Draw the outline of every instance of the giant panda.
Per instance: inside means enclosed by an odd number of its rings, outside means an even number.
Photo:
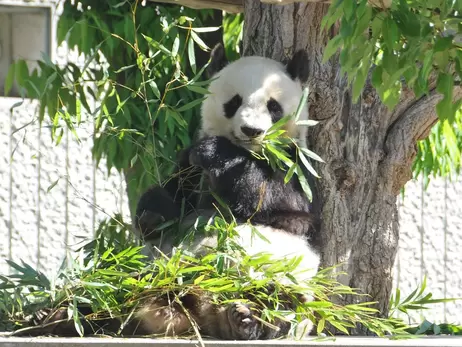
[[[171,232],[160,234],[156,231],[161,224],[185,216],[186,224],[201,215],[209,216],[215,211],[214,198],[209,194],[202,194],[208,189],[200,189],[202,177],[206,176],[205,185],[225,202],[236,219],[238,236],[235,241],[251,256],[262,252],[271,253],[274,259],[304,256],[298,268],[305,271],[295,276],[297,280],[307,280],[317,272],[320,259],[320,239],[318,224],[319,203],[314,189],[313,199],[310,203],[295,175],[288,183],[284,183],[285,172],[272,169],[267,162],[256,158],[249,150],[258,152],[263,135],[279,119],[296,111],[302,96],[302,83],[307,80],[306,52],[298,51],[286,65],[267,58],[254,56],[244,57],[230,63],[226,60],[223,46],[219,45],[212,50],[208,73],[212,80],[208,89],[209,93],[201,108],[201,127],[198,138],[192,145],[179,154],[177,173],[163,186],[150,187],[141,197],[138,203],[134,224],[142,236],[148,250],[157,250],[169,256],[178,246],[198,256],[206,254],[209,248],[218,244],[215,236],[194,235],[192,242],[174,243],[178,236]],[[271,327],[261,323],[251,305],[239,301],[224,305],[217,305],[207,293],[189,293],[181,297],[181,305],[167,296],[145,298],[122,331],[122,335],[158,335],[177,336],[192,331],[192,320],[202,336],[231,340],[269,339],[287,336],[291,325],[285,320],[276,320]],[[67,309],[63,307],[56,310],[48,310],[38,318],[39,329],[28,331],[28,335],[53,334],[68,336],[76,335],[74,324],[67,318]],[[100,331],[120,333],[120,320],[106,319],[98,322],[84,322],[85,335]],[[285,124],[286,132],[293,138],[298,139],[300,146],[306,146],[306,128],[299,126],[292,120]],[[307,334],[313,325],[308,319],[299,328],[300,333]],[[299,116],[302,121],[309,117],[306,105]],[[310,300],[310,292],[300,297],[300,301]],[[263,238],[254,237],[254,227]],[[285,309],[296,309],[289,303]],[[86,309],[81,310],[83,314],[92,313]],[[295,149],[291,149],[290,154],[295,157]]]
[[[303,260],[298,267],[306,271],[297,280],[307,280],[317,272],[320,259],[320,239],[318,229],[318,201],[315,193],[311,204],[297,179],[293,177],[288,183],[284,183],[285,171],[272,169],[265,160],[257,159],[250,151],[259,151],[263,135],[273,124],[286,115],[294,114],[302,96],[302,84],[308,77],[306,52],[298,51],[286,65],[270,59],[256,56],[244,57],[230,63],[226,60],[223,45],[218,45],[212,50],[208,73],[212,80],[208,89],[209,93],[201,108],[201,126],[198,139],[179,155],[177,174],[164,187],[156,186],[151,188],[142,195],[137,206],[135,225],[144,237],[145,241],[164,254],[170,254],[174,247],[175,234],[160,235],[154,231],[160,224],[183,215],[196,217],[202,214],[210,214],[214,209],[212,197],[203,194],[204,189],[199,190],[202,173],[206,178],[206,185],[225,202],[237,221],[238,242],[249,255],[265,252],[271,253],[274,259],[303,255]],[[184,305],[196,322],[203,334],[222,339],[265,339],[283,336],[288,332],[287,322],[276,322],[278,330],[270,329],[260,323],[248,305],[235,303],[221,307],[212,304],[204,297],[186,298]],[[182,309],[162,306],[150,301],[136,317],[141,321],[140,327],[152,333],[177,334],[192,328],[189,319]],[[195,236],[194,241],[180,246],[197,255],[203,255],[218,242],[215,236]],[[284,125],[288,135],[298,140],[300,146],[306,146],[306,127],[298,126],[293,119]],[[308,110],[306,105],[299,116],[301,120],[308,119]],[[263,238],[255,238],[252,228],[256,228]],[[295,147],[288,152],[295,157]],[[310,321],[305,328],[305,333],[309,331]]]

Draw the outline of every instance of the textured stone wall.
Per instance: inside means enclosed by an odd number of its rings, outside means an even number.
[[[115,171],[108,177],[104,162],[97,168],[91,156],[92,136],[91,123],[83,123],[77,132],[81,143],[75,140],[70,133],[65,132],[61,143],[57,146],[52,143],[49,127],[45,124],[40,128],[36,121],[36,102],[26,102],[11,113],[10,107],[21,100],[13,98],[0,98],[0,263],[0,273],[9,272],[4,259],[22,260],[49,273],[56,269],[65,257],[67,246],[71,247],[81,241],[81,237],[90,237],[100,221],[115,213],[121,213],[128,217],[128,210],[124,193],[124,179]]]
[[[409,182],[406,186],[404,197],[400,199],[400,247],[395,266],[395,285],[403,291],[401,298],[412,292],[418,282],[427,276],[427,288],[433,293],[434,297],[443,298],[455,297],[462,298],[462,276],[460,270],[462,262],[462,177],[457,177],[452,180],[439,178],[432,180],[426,191],[421,181]],[[462,301],[460,300],[456,303],[436,304],[429,315],[421,314],[430,320],[434,319],[449,322],[455,322],[462,323]],[[412,316],[418,319],[418,312]]]

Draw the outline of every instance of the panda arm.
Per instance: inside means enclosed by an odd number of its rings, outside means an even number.
[[[247,150],[234,144],[226,138],[217,136],[205,138],[198,142],[191,150],[189,158],[191,164],[202,167],[210,177],[212,188],[228,205],[233,213],[239,217],[246,219],[251,218],[256,222],[271,223],[271,219],[281,214],[307,216],[310,211],[310,204],[297,179],[293,178],[285,185],[284,180],[285,174],[282,170],[275,171],[268,165],[266,161],[257,159]]]

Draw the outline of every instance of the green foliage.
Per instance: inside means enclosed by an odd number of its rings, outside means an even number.
[[[453,102],[453,90],[455,85],[462,78],[461,21],[462,0],[453,1],[441,0],[430,1],[419,0],[415,1],[397,0],[390,1],[390,8],[373,7],[367,0],[353,1],[335,0],[330,7],[328,14],[323,20],[323,27],[328,30],[338,19],[340,23],[338,34],[330,40],[325,50],[324,62],[341,49],[339,57],[343,72],[347,74],[349,83],[352,85],[353,99],[358,100],[368,76],[378,92],[382,100],[389,108],[393,108],[399,102],[404,85],[412,90],[418,98],[427,94],[434,89],[444,97],[435,107],[439,118],[443,123],[432,134],[430,140],[419,143],[419,153],[414,167],[416,175],[422,174],[427,180],[429,174],[448,174],[459,170],[460,164],[459,143],[452,143],[458,137],[460,118],[458,114],[462,99]]]
[[[353,98],[357,100],[363,87],[371,65],[375,66],[372,76],[372,82],[386,105],[392,108],[398,103],[402,87],[404,83],[419,97],[429,92],[429,78],[434,73],[438,76],[436,88],[444,97],[436,108],[440,119],[448,119],[452,122],[461,102],[452,103],[452,92],[455,76],[461,77],[462,72],[458,67],[461,62],[460,47],[456,35],[460,31],[458,14],[462,8],[462,2],[441,0],[431,2],[425,1],[392,1],[390,8],[384,9],[373,7],[365,0],[357,1],[335,0],[323,22],[324,28],[329,28],[340,18],[339,34],[331,40],[326,48],[325,61],[329,58],[341,47],[340,61],[343,69],[353,86]]]
[[[429,183],[429,179],[430,175],[434,176],[456,176],[460,174],[460,170],[462,147],[462,117],[460,111],[458,111],[452,126],[448,120],[438,123],[432,130],[428,138],[419,142],[417,146],[417,155],[413,167],[414,176],[422,175],[426,187]]]
[[[243,25],[244,23],[242,14],[230,15],[232,14],[225,14],[223,22],[223,40],[226,51],[227,58],[231,61],[237,60],[243,52],[240,51],[240,43],[242,42],[243,32]]]
[[[65,41],[68,47],[76,50],[85,61],[82,66],[70,62],[63,66],[54,63],[46,56],[38,62],[39,68],[29,74],[24,61],[19,60],[11,67],[5,87],[8,92],[14,79],[27,96],[40,100],[39,121],[43,121],[47,114],[50,118],[52,138],[58,145],[66,127],[77,137],[76,127],[85,125],[88,130],[93,132],[94,143],[93,156],[98,162],[104,157],[109,171],[112,167],[125,174],[132,211],[139,193],[152,183],[160,183],[171,173],[178,150],[189,145],[199,123],[199,105],[206,92],[201,76],[203,71],[196,60],[196,49],[208,49],[200,37],[201,33],[218,29],[203,27],[202,23],[210,18],[212,11],[197,11],[176,6],[161,6],[151,2],[141,9],[137,1],[121,1],[116,0],[97,2],[88,0],[74,4],[69,0],[64,2],[64,8],[58,24],[58,40],[60,44]]]
[[[396,316],[399,311],[405,314],[409,317],[410,311],[417,310],[425,310],[429,309],[429,305],[438,304],[460,300],[456,298],[434,299],[432,293],[426,293],[426,277],[424,277],[422,284],[413,291],[406,297],[402,300],[400,289],[396,289],[395,294],[392,294],[389,305],[390,307],[389,316]],[[462,327],[446,323],[440,324],[435,324],[425,320],[422,323],[416,326],[411,326],[406,329],[407,332],[416,335],[439,335],[443,334],[452,335],[462,335]]]
[[[432,299],[432,293],[425,293],[426,287],[426,276],[421,285],[412,292],[405,298],[401,300],[401,294],[399,289],[396,290],[395,294],[391,296],[390,301],[390,308],[389,315],[392,316],[399,311],[403,313],[408,314],[410,310],[423,310],[428,309],[428,305],[454,301],[454,300],[458,300],[453,298],[441,299]]]
[[[462,335],[462,326],[460,325],[449,324],[445,323],[439,324],[432,323],[425,319],[422,323],[414,327],[411,327],[407,329],[408,332],[415,335],[455,335],[457,336]]]
[[[82,321],[109,317],[119,317],[122,325],[126,324],[143,297],[175,292],[180,296],[192,291],[208,291],[217,303],[224,304],[234,300],[244,300],[246,293],[254,293],[262,321],[270,323],[277,317],[291,321],[294,327],[305,316],[317,322],[317,333],[329,333],[331,326],[344,332],[358,324],[363,324],[381,337],[387,334],[404,335],[406,326],[398,319],[385,319],[376,317],[377,312],[372,303],[351,304],[343,306],[334,303],[335,299],[347,295],[357,295],[353,289],[340,284],[333,278],[332,269],[324,269],[308,282],[297,282],[293,276],[302,258],[276,260],[264,252],[253,256],[247,255],[234,240],[236,233],[234,223],[227,223],[222,217],[217,217],[198,229],[191,228],[187,234],[198,232],[217,237],[218,246],[205,256],[198,259],[180,248],[170,257],[165,256],[147,262],[135,240],[127,237],[127,224],[112,218],[107,225],[101,225],[96,239],[84,245],[78,250],[76,258],[62,268],[54,280],[49,280],[26,265],[11,264],[18,274],[0,278],[0,293],[5,299],[0,307],[0,323],[9,330],[18,329],[34,329],[27,326],[27,316],[44,307],[68,307],[68,315],[74,320],[76,331],[82,331]],[[317,301],[300,303],[296,312],[280,310],[280,293],[297,303],[297,294],[311,292]],[[84,317],[76,308],[81,305],[90,306],[93,313]],[[292,281],[290,285],[281,285],[281,279],[288,279]],[[264,290],[271,284],[272,291]]]
[[[308,88],[305,88],[301,99],[296,111],[294,115],[288,115],[282,118],[266,131],[262,144],[262,150],[261,154],[253,152],[254,156],[260,159],[265,159],[269,163],[273,170],[279,169],[287,172],[284,181],[287,185],[295,173],[305,193],[311,202],[312,198],[312,192],[304,172],[302,166],[315,177],[319,176],[309,161],[308,158],[321,162],[324,162],[317,154],[302,146],[295,140],[287,136],[286,130],[283,129],[288,122],[293,121],[299,126],[313,126],[317,124],[317,121],[311,120],[299,120],[299,117],[307,101],[309,92]],[[286,150],[293,146],[296,148],[296,162],[293,161]]]

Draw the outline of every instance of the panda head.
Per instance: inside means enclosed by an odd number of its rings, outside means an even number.
[[[228,64],[226,60],[223,45],[218,45],[212,52],[208,72],[213,78],[208,89],[210,93],[202,104],[202,124],[200,137],[213,136],[224,136],[236,144],[249,149],[258,150],[264,134],[272,125],[284,116],[294,114],[298,107],[302,94],[302,83],[306,81],[308,76],[307,61],[307,54],[303,51],[298,51],[286,66],[278,62],[268,58],[254,56],[241,58]],[[306,145],[306,127],[296,126],[294,119],[285,124],[285,130],[290,137],[299,140],[300,145]],[[308,119],[308,110],[306,105],[300,115],[299,120]]]

